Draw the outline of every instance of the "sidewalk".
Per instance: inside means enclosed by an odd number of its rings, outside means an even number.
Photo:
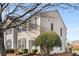
[[[53,54],[49,56],[72,56],[72,53],[56,53],[58,54]]]

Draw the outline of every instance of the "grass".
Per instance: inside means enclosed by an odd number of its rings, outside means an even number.
[[[72,51],[79,51],[79,48],[72,48]]]

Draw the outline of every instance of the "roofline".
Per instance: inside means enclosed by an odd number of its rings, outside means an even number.
[[[56,10],[60,17],[62,22],[63,22],[64,25],[66,29],[67,31],[67,29],[66,25],[65,25],[63,20],[58,10]]]

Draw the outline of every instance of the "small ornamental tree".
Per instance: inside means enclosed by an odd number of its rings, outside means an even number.
[[[40,47],[42,51],[43,52],[45,53],[43,54],[49,54],[50,50],[54,48],[52,47],[61,46],[61,42],[60,38],[55,32],[51,31],[49,32],[45,32],[41,34],[36,38],[35,43],[36,46],[40,46]]]

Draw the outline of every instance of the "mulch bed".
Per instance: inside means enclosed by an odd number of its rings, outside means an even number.
[[[63,53],[57,53],[46,55],[42,55],[45,56],[72,56],[72,53],[67,53],[69,52],[65,53],[67,52]],[[32,55],[33,54],[26,55],[28,54],[23,55],[19,55],[13,54],[9,54],[6,56],[41,56],[40,54]]]

